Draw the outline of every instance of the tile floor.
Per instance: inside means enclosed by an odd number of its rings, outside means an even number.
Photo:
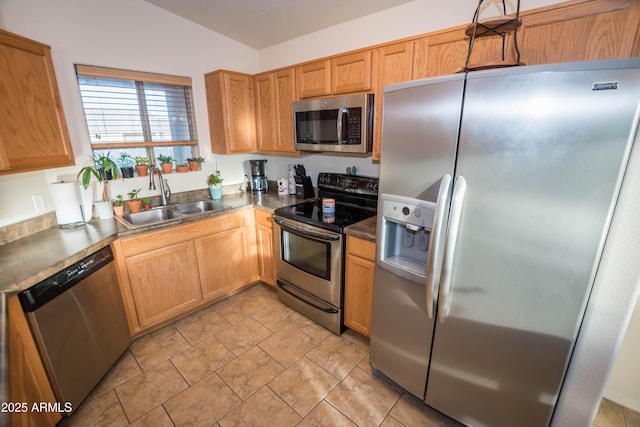
[[[388,427],[411,426],[459,426],[411,396],[400,392],[374,377],[369,366],[367,340],[349,330],[339,337],[279,302],[272,287],[259,284],[223,301],[210,306],[137,339],[72,417],[63,420],[59,426],[222,426],[383,426]]]
[[[593,427],[640,427],[640,413],[631,410],[607,399],[602,399],[598,412],[593,423]]]
[[[268,286],[260,284],[137,339],[72,417],[62,420],[60,427],[83,426],[279,426],[430,426],[451,427],[459,425],[422,404],[418,399],[395,389],[371,375],[368,358],[368,341],[348,329],[340,338],[277,301],[275,291]],[[593,427],[640,427],[640,415],[604,399]]]

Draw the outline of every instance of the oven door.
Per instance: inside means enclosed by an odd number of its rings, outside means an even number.
[[[333,232],[276,216],[274,220],[276,233],[276,246],[279,250],[279,254],[276,258],[277,274],[279,278],[336,307],[341,308],[342,304],[342,290],[343,234]]]

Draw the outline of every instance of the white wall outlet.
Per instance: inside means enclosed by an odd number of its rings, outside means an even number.
[[[46,202],[43,193],[39,193],[37,194],[32,195],[32,199],[35,209],[36,213],[44,212],[47,208]]]

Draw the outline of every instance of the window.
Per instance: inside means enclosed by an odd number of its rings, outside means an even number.
[[[191,82],[190,78],[80,65],[75,66],[88,130],[94,154],[109,152],[112,159],[118,160],[123,152],[135,157],[148,157],[153,165],[158,155],[169,155],[176,160],[176,164],[185,163],[187,158],[198,156],[193,107]]]

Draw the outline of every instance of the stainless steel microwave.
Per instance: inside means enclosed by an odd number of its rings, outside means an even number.
[[[371,152],[373,123],[373,94],[359,94],[355,95],[298,101],[293,103],[292,108],[293,112],[295,147],[297,150],[343,152],[348,153],[366,153]]]

